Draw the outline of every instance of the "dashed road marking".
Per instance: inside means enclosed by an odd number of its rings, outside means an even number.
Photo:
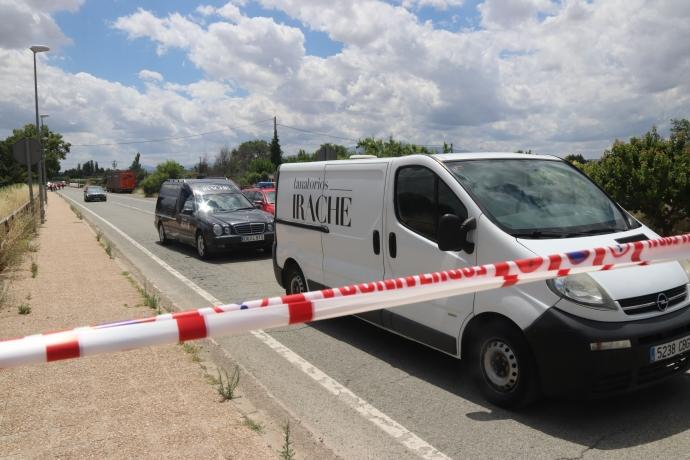
[[[376,408],[347,388],[268,334],[260,330],[251,332],[254,336],[304,373],[341,401],[421,458],[437,460],[451,460],[446,455]],[[102,221],[126,240],[153,260],[192,290],[213,305],[219,305],[224,303],[208,292],[194,283],[103,217],[69,197],[63,194],[62,196],[76,204]]]

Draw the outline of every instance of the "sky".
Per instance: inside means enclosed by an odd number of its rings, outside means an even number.
[[[44,121],[73,145],[63,169],[90,160],[127,167],[137,151],[148,167],[170,158],[190,166],[206,155],[211,161],[220,148],[259,138],[269,140],[273,133],[273,117],[277,117],[278,133],[285,155],[295,155],[300,148],[311,152],[327,141],[353,147],[360,138],[375,136],[432,146],[450,143],[459,151],[514,151],[519,149],[562,156],[573,152],[595,159],[616,140],[643,134],[655,125],[665,134],[672,118],[690,118],[690,1],[684,0],[241,0],[226,1],[156,0],[141,2],[122,0],[0,0],[0,139],[35,119],[31,44],[48,45],[52,50],[37,55],[40,114],[49,115]]]

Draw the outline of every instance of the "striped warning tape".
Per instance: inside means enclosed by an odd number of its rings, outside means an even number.
[[[503,287],[573,274],[690,258],[690,234],[678,236],[532,258],[390,279],[304,293],[274,297],[144,318],[79,328],[67,331],[29,336],[0,342],[0,369],[28,364],[46,362],[125,350],[147,346],[264,329],[330,318]]]

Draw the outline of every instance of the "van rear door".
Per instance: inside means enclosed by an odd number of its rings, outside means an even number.
[[[328,226],[320,221],[316,210],[323,197],[325,164],[321,162],[305,163],[283,164],[280,169],[277,199],[276,236],[278,243],[276,247],[276,261],[283,267],[288,259],[294,259],[301,269],[307,281],[309,290],[319,289],[312,282],[323,284],[323,268],[322,235],[328,230]]]
[[[375,281],[384,278],[383,247],[383,203],[388,161],[365,160],[331,163],[326,166],[325,180],[327,187],[324,191],[324,198],[318,209],[322,220],[330,231],[322,236],[324,257],[323,261],[324,283],[329,286],[339,286],[357,283]]]

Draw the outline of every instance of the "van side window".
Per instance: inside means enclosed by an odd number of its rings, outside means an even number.
[[[451,189],[430,170],[424,167],[416,166],[407,166],[399,169],[397,173],[395,197],[396,203],[396,212],[398,219],[401,223],[414,231],[431,240],[436,241],[436,235],[439,219],[445,214],[454,214],[463,219],[467,217],[467,210]]]

